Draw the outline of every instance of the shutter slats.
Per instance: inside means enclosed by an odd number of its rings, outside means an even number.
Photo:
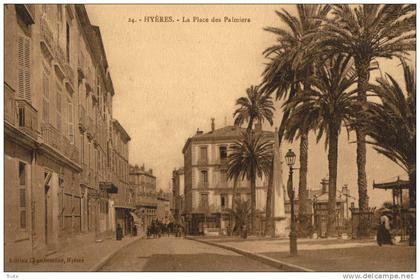
[[[30,102],[31,100],[31,40],[28,38],[23,36],[19,36],[17,45],[18,49],[18,97],[25,99]]]

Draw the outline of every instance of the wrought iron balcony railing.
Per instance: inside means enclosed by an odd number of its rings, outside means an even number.
[[[206,158],[201,158],[197,160],[197,165],[201,166],[209,164],[208,163],[208,159]]]
[[[46,144],[47,144],[59,151],[62,154],[74,162],[79,163],[79,152],[77,148],[74,144],[71,144],[68,138],[64,136],[55,128],[51,124],[47,124],[43,123],[41,129],[41,134]]]

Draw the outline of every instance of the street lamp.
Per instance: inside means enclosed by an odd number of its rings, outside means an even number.
[[[289,150],[286,154],[285,157],[286,162],[289,167],[289,176],[288,180],[287,189],[291,207],[291,215],[290,232],[289,236],[290,242],[290,255],[293,256],[297,255],[297,242],[296,223],[294,209],[294,197],[295,197],[293,185],[293,166],[295,162],[296,158],[296,157],[295,153],[290,149]]]

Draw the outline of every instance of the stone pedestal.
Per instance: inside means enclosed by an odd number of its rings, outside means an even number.
[[[273,198],[272,203],[274,226],[274,232],[275,236],[279,237],[283,237],[288,236],[288,231],[286,231],[287,223],[285,212],[284,204],[285,198],[285,193],[283,184],[282,171],[282,156],[281,149],[279,145],[278,136],[278,131],[276,127],[275,132],[274,154],[273,171]]]

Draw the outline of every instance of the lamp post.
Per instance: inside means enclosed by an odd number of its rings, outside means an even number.
[[[286,154],[285,157],[286,162],[289,167],[289,175],[287,187],[291,208],[291,215],[290,232],[289,236],[290,244],[290,255],[293,256],[297,255],[297,242],[296,223],[294,209],[294,197],[295,197],[293,185],[293,166],[295,162],[296,156],[294,152],[290,149],[289,150]]]

